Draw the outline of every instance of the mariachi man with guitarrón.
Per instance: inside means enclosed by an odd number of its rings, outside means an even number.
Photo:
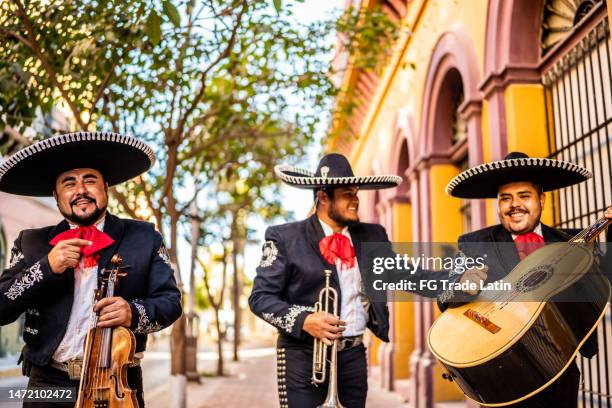
[[[580,230],[559,230],[543,224],[540,219],[545,201],[545,192],[573,185],[584,181],[591,176],[589,171],[572,163],[542,158],[530,158],[524,153],[514,152],[507,155],[503,161],[485,164],[465,171],[451,181],[447,187],[447,192],[454,197],[473,199],[496,198],[500,224],[462,235],[459,239],[459,249],[467,253],[480,245],[488,247],[486,266],[480,269],[471,269],[462,274],[450,274],[450,280],[458,283],[474,282],[479,289],[481,284],[494,282],[506,277],[517,264],[535,250],[541,248],[545,243],[566,242]],[[504,406],[521,407],[576,407],[580,375],[576,362],[572,360],[564,371],[546,387],[527,398],[519,398]],[[481,396],[488,393],[496,398],[506,391],[524,384],[530,378],[516,378],[508,383],[495,376],[495,372],[488,371],[489,387],[483,383],[480,390],[472,390],[472,396]],[[442,310],[452,307],[461,307],[467,301],[472,301],[479,292],[475,290],[457,291],[450,289],[440,292],[438,299]],[[580,347],[580,352],[584,357],[591,358],[597,353],[597,339],[595,331]],[[529,353],[511,348],[512,358],[528,358]],[[437,320],[430,332],[429,346],[435,354],[441,348],[432,347],[432,338],[436,333]],[[605,227],[607,219],[612,219],[612,206],[605,211],[602,221]],[[602,291],[609,286],[605,278],[600,277]],[[608,228],[607,243],[612,241],[612,228]],[[465,338],[459,341],[467,344],[475,339]],[[577,305],[565,302],[567,309]],[[513,328],[500,328],[507,332]],[[481,330],[482,336],[490,334]],[[546,342],[541,336],[538,341]],[[501,387],[494,391],[492,387]],[[606,259],[602,264],[609,264]]]
[[[84,346],[91,320],[96,320],[98,328],[128,328],[128,338],[135,339],[135,347],[127,350],[131,357],[122,379],[135,393],[137,404],[143,407],[142,373],[139,363],[146,346],[147,335],[171,325],[182,313],[180,294],[176,284],[169,256],[160,236],[151,223],[119,218],[107,212],[108,187],[121,183],[139,175],[152,165],[154,158],[151,148],[137,139],[113,133],[82,132],[57,136],[36,143],[23,149],[0,164],[0,191],[27,196],[53,196],[64,219],[58,225],[21,231],[11,251],[10,266],[0,275],[0,325],[10,324],[25,312],[23,335],[25,344],[20,358],[24,374],[30,377],[28,387],[79,387]],[[103,279],[114,269],[116,281],[111,295],[94,302],[94,292],[107,284]],[[88,395],[100,406],[114,406],[103,400],[114,390],[108,389],[101,393]],[[73,402],[57,403],[24,402],[24,406],[74,406]],[[101,356],[114,357],[114,350],[100,350]]]

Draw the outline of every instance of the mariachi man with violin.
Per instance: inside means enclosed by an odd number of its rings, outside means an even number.
[[[277,328],[279,332],[277,347],[278,383],[280,406],[285,408],[342,407],[356,408],[365,407],[367,388],[367,372],[365,348],[362,339],[366,326],[381,340],[388,342],[389,318],[386,301],[372,297],[365,287],[371,274],[367,269],[369,263],[361,245],[365,243],[382,243],[391,251],[386,231],[381,225],[359,222],[359,190],[391,188],[401,184],[401,178],[393,175],[375,176],[355,176],[347,159],[339,154],[328,154],[321,159],[315,173],[289,166],[277,166],[275,170],[278,177],[290,186],[314,190],[316,212],[305,220],[270,227],[266,230],[262,256],[249,300],[251,311]],[[424,278],[424,270],[403,277],[417,281]],[[333,292],[332,298],[326,302],[328,292]],[[435,293],[426,292],[426,296],[435,297]],[[329,358],[330,367],[324,366]],[[320,299],[321,306],[314,307]]]
[[[459,249],[465,255],[478,256],[479,246],[487,256],[486,267],[467,270],[462,274],[450,273],[450,280],[462,283],[473,282],[476,287],[502,279],[524,258],[547,243],[566,242],[580,231],[572,229],[561,230],[544,225],[540,220],[546,197],[544,192],[570,186],[584,181],[592,176],[589,171],[572,163],[552,159],[532,158],[521,152],[511,152],[501,161],[483,164],[463,172],[449,183],[446,190],[451,196],[470,199],[496,198],[500,224],[465,234],[459,237]],[[577,408],[577,397],[580,378],[580,372],[574,360],[557,379],[537,394],[505,406],[520,408],[554,407]],[[474,299],[478,290],[459,291],[448,289],[440,292],[438,302],[441,309],[459,306]],[[595,331],[582,346],[579,351],[584,357],[591,358],[597,353],[597,339]],[[612,220],[612,206],[605,210],[604,217]],[[608,228],[607,242],[612,242],[612,228]],[[528,379],[516,378],[517,382]],[[609,265],[607,260],[601,264]]]
[[[72,387],[79,390],[79,406],[144,406],[140,360],[146,347],[147,335],[171,325],[182,313],[180,293],[177,287],[169,256],[160,235],[150,223],[115,217],[107,211],[108,188],[137,176],[148,169],[155,160],[151,148],[137,139],[113,133],[81,132],[49,138],[27,147],[0,163],[0,191],[27,196],[53,196],[64,219],[58,225],[22,231],[14,243],[9,266],[0,277],[0,325],[10,324],[25,312],[23,335],[25,343],[20,359],[24,374],[30,377],[28,387]],[[24,406],[45,407],[47,403],[24,402]],[[52,406],[73,406],[71,402],[47,405]]]

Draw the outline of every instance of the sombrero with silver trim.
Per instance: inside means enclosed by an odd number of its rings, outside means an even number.
[[[51,196],[54,189],[57,176],[66,171],[79,168],[92,168],[101,172],[109,186],[124,182],[148,170],[154,162],[154,153],[148,145],[136,138],[108,132],[79,132],[60,135],[42,140],[20,150],[0,164],[0,190],[8,193],[29,196]]]
[[[317,168],[314,173],[310,171],[286,165],[277,165],[275,168],[275,173],[283,182],[294,187],[305,189],[312,189],[354,186],[367,190],[390,188],[398,186],[402,181],[401,177],[394,175],[366,176],[355,176],[349,162],[344,155],[335,153],[325,155],[321,160]]]
[[[482,164],[464,171],[450,181],[445,189],[449,195],[460,198],[496,198],[499,188],[506,184],[514,182],[529,181],[537,184],[545,191],[549,191],[570,186],[584,181],[592,177],[591,171],[570,162],[545,158],[531,158],[523,152],[511,152],[503,160]]]

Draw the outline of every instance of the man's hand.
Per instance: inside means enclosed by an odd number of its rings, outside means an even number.
[[[322,340],[326,345],[331,346],[333,340],[341,338],[341,332],[345,330],[346,323],[335,316],[324,312],[317,312],[308,315],[304,321],[303,329],[312,336]]]
[[[608,219],[612,219],[612,206],[611,206],[607,208],[604,213],[604,217]]]
[[[97,326],[100,327],[114,327],[119,326],[130,327],[132,319],[132,314],[131,309],[127,301],[120,297],[107,297],[98,301],[94,307],[94,311],[100,311]]]
[[[92,244],[91,241],[75,238],[61,241],[48,253],[48,262],[53,273],[58,274],[63,274],[67,268],[74,268],[78,265],[81,255],[81,248]]]
[[[465,271],[459,281],[459,282],[463,284],[467,282],[467,285],[476,285],[476,288],[479,288],[486,282],[488,270],[487,265],[482,268],[472,268]],[[475,289],[476,290],[464,290],[462,291],[470,295],[474,295],[478,294],[479,290]]]

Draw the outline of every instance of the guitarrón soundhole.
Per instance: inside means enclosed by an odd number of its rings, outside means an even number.
[[[517,291],[522,292],[526,292],[531,291],[539,287],[549,280],[552,275],[553,275],[554,269],[552,265],[539,265],[532,270],[517,281]]]

